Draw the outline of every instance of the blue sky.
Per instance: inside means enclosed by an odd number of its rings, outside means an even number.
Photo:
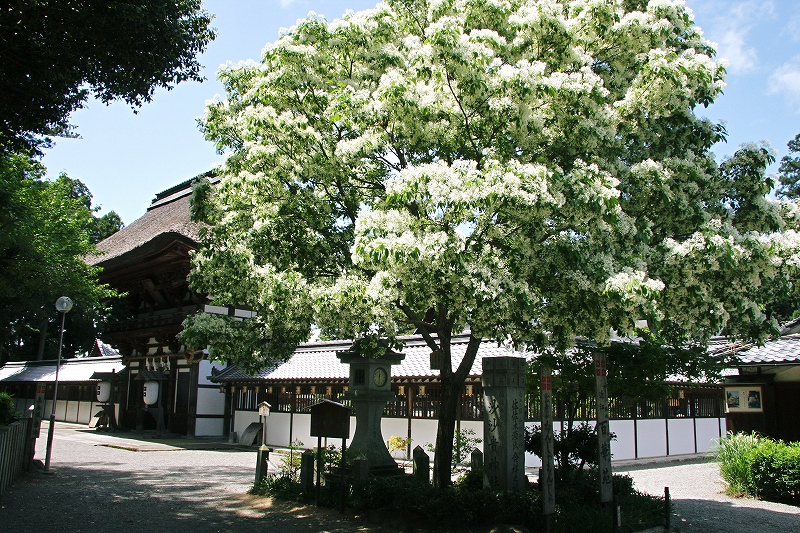
[[[277,38],[281,29],[292,25],[311,11],[324,15],[329,20],[339,18],[348,8],[355,11],[375,6],[375,0],[205,0],[206,9],[216,16],[213,24],[220,34],[200,59],[208,81],[183,83],[171,91],[158,90],[153,101],[134,114],[128,106],[119,102],[108,106],[94,100],[73,115],[71,121],[78,129],[81,139],[58,139],[54,148],[47,151],[43,161],[53,178],[62,171],[86,183],[103,211],[115,210],[127,225],[142,215],[156,193],[208,170],[223,159],[200,134],[196,120],[203,114],[205,102],[224,92],[215,75],[220,64],[259,58],[263,47]],[[707,38],[718,44],[718,56],[728,61],[727,89],[709,109],[700,109],[697,113],[727,125],[729,141],[714,148],[718,158],[732,154],[741,143],[766,140],[777,150],[779,158],[787,153],[786,143],[800,132],[800,3],[795,0],[687,0],[687,4],[695,13],[695,19]]]

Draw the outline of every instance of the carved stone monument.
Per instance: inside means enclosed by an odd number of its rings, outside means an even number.
[[[524,426],[526,415],[524,395],[526,383],[526,359],[518,357],[487,357],[482,360],[484,400],[484,486],[504,490],[521,490],[526,486],[525,470]]]

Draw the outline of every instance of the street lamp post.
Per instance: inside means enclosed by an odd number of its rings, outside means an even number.
[[[64,325],[65,314],[72,309],[73,303],[69,297],[63,296],[56,301],[55,306],[62,315],[58,346],[53,401],[50,417],[47,440],[46,457],[44,467],[44,473],[51,473],[50,466],[53,438],[55,421],[55,414],[58,392],[58,377],[61,359],[61,353],[63,341]]]

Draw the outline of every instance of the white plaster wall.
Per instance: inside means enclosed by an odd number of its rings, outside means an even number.
[[[412,450],[417,446],[421,446],[427,453],[427,443],[435,444],[438,424],[438,421],[434,419],[412,419]],[[478,434],[482,439],[482,430]]]
[[[65,402],[65,416],[63,420],[66,422],[70,422],[75,423],[78,419],[78,410],[79,402],[75,401]]]
[[[484,426],[483,421],[468,420],[470,421],[461,421],[461,427],[462,431],[467,429],[471,429],[475,432],[475,437],[481,439],[481,443],[475,446],[483,452]]]
[[[268,444],[274,446],[286,447],[289,443],[289,433],[290,415],[287,413],[279,413],[271,412],[267,420],[267,435],[266,439]],[[258,421],[257,415],[253,421]],[[237,421],[239,416],[237,412]]]
[[[643,419],[637,421],[638,439],[638,458],[666,456],[666,424],[664,419]]]
[[[525,457],[525,468],[537,468],[541,467],[542,463],[540,458],[532,453],[526,452]],[[526,428],[531,429],[534,427],[540,427],[540,422],[526,422]]]
[[[196,413],[199,415],[224,415],[225,407],[225,394],[220,392],[218,388],[198,388],[197,393],[197,408]]]
[[[609,420],[609,428],[612,433],[616,435],[616,439],[611,441],[612,460],[623,460],[634,459],[636,455],[634,425],[634,420]]]
[[[408,438],[408,419],[400,418],[382,418],[381,431],[384,442],[388,442],[392,436],[404,438]],[[406,459],[406,450],[396,450],[390,453],[396,459]],[[411,449],[413,450],[415,444],[413,441],[413,423],[412,426],[412,440]]]
[[[195,422],[195,436],[202,437],[215,436],[222,436],[224,427],[223,419],[214,419],[198,418]]]
[[[257,412],[247,411],[236,411],[235,415],[234,430],[239,438],[246,428],[253,422],[259,422],[259,416]],[[272,436],[274,433],[270,431],[273,422],[273,418],[276,418],[281,414],[275,413],[268,416],[268,425],[267,436],[269,444],[278,445],[284,445],[273,441]],[[288,414],[286,421],[287,433],[288,431]]]
[[[638,458],[666,456],[667,448],[666,424],[670,423],[670,454],[694,453],[694,432],[692,419],[648,419],[636,421],[638,432]],[[636,458],[634,420],[610,420],[610,429],[617,437],[611,444],[613,460],[628,460]],[[267,422],[267,442],[270,446],[285,447],[289,445],[289,413],[271,413]],[[438,421],[433,419],[412,419],[412,449],[419,445],[427,451],[427,444],[435,443]],[[715,439],[719,437],[718,423],[722,423],[724,435],[725,420],[711,419],[696,419],[698,448],[699,454],[707,451]],[[310,435],[310,413],[295,413],[292,440],[301,440],[304,448],[313,448],[318,440]],[[384,442],[394,435],[407,437],[407,418],[383,418],[381,431]],[[235,426],[238,436],[251,422],[259,422],[257,412],[237,411]],[[461,429],[473,429],[478,437],[483,439],[483,421],[461,421]],[[530,453],[526,453],[526,468],[537,468],[541,466],[540,458]],[[356,428],[356,418],[351,416],[351,440]],[[561,422],[554,422],[554,433],[561,430]],[[340,439],[328,439],[329,443],[339,447]],[[538,426],[539,422],[527,422],[526,427]]]
[[[56,420],[62,422],[85,424],[89,424],[92,418],[100,409],[100,404],[95,401],[90,402],[84,401],[79,402],[75,401],[58,400],[58,407],[56,411]],[[15,410],[23,414],[23,416],[28,416],[28,408],[33,405],[33,399],[25,399],[17,398],[15,404]],[[45,405],[42,417],[43,420],[49,420],[52,403],[52,399],[45,400]],[[117,420],[119,420],[119,404],[115,404]]]
[[[79,403],[77,417],[77,423],[84,424],[89,424],[93,414],[94,402],[83,401]]]
[[[291,443],[300,441],[300,447],[305,449],[315,447],[317,442],[317,437],[311,437],[310,432],[310,413],[295,413],[293,427]],[[351,418],[351,436],[354,424]]]
[[[690,418],[682,419],[668,419],[669,451],[669,455],[691,454],[695,453],[694,420]]]
[[[718,445],[718,438],[727,434],[726,420],[723,418],[704,418],[700,419],[696,419],[697,425],[697,449],[698,453],[704,453],[715,450]]]

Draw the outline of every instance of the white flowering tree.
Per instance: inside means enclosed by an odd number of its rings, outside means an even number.
[[[563,351],[578,335],[606,343],[610,331],[632,332],[639,318],[671,342],[704,341],[721,330],[757,338],[774,329],[762,306],[787,288],[789,272],[795,266],[796,234],[784,228],[793,206],[768,201],[769,182],[761,168],[718,168],[708,148],[722,137],[721,128],[695,115],[697,106],[710,104],[723,88],[724,73],[682,2],[619,0],[539,1],[525,0],[394,0],[329,23],[312,14],[265,48],[262,62],[224,67],[220,74],[228,96],[208,106],[203,123],[205,133],[227,156],[219,186],[199,185],[195,199],[195,216],[208,224],[193,270],[192,284],[219,304],[249,304],[259,316],[239,323],[216,315],[187,320],[184,341],[253,368],[284,357],[317,326],[326,337],[394,340],[401,333],[417,331],[443,356],[442,397],[434,465],[436,485],[448,485],[458,398],[482,338]],[[465,330],[471,337],[465,357],[456,366],[450,358],[450,337]]]

